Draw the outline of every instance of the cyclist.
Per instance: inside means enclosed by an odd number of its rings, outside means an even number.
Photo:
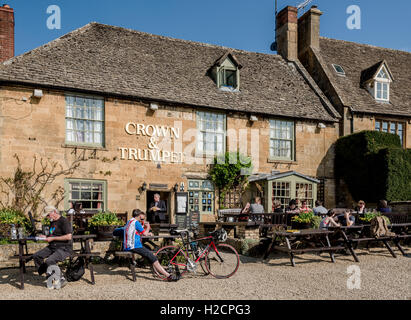
[[[145,213],[140,211],[140,212],[134,211],[132,219],[129,220],[124,228],[124,247],[125,251],[130,251],[138,254],[148,259],[153,266],[155,270],[165,276],[167,281],[178,281],[180,277],[177,275],[170,275],[160,264],[156,256],[149,250],[142,245],[141,239],[141,235],[145,236],[149,234],[149,230],[143,228],[142,224],[145,219]]]

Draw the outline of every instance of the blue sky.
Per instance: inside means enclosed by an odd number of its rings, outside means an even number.
[[[59,37],[92,21],[129,28],[150,33],[188,40],[208,43],[257,52],[271,53],[270,46],[274,39],[274,0],[109,0],[38,0],[34,1],[20,0],[3,0],[15,9],[16,27],[16,56]],[[310,5],[316,4],[324,13],[321,19],[321,35],[328,37],[402,50],[411,51],[411,0],[314,0]],[[61,30],[51,30],[47,29],[47,8],[51,5],[58,5],[61,9]],[[358,5],[361,10],[361,30],[351,30],[347,28],[346,22],[350,15],[345,12],[350,5]],[[288,5],[297,5],[305,0],[278,0],[279,10]]]

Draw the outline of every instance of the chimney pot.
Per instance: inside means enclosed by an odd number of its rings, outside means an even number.
[[[289,61],[296,61],[298,58],[298,47],[297,49],[298,41],[298,9],[295,7],[287,6],[278,13],[276,19],[276,32],[277,52],[284,58]]]
[[[14,39],[15,41],[14,30],[15,26],[14,15],[14,11],[8,4],[4,4],[0,9],[0,63],[4,62],[4,61],[14,57],[15,44]]]

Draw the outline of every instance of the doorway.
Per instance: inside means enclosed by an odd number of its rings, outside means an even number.
[[[151,205],[154,201],[154,195],[158,193],[160,196],[160,200],[164,200],[167,210],[167,211],[165,215],[165,223],[170,223],[170,202],[171,192],[167,191],[158,191],[148,190],[147,193],[146,199],[147,203],[146,204],[147,220],[151,223],[155,223],[154,221],[154,217],[149,210],[151,206]]]

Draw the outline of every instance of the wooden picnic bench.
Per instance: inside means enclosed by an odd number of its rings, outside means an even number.
[[[115,251],[114,250],[113,255],[120,258],[128,259],[130,264],[130,269],[132,274],[132,278],[135,283],[136,280],[136,273],[135,269],[136,263],[136,257],[134,256],[138,255],[138,254],[128,251],[124,251],[123,248],[123,241],[122,243],[121,250],[119,251]],[[145,242],[162,239],[163,241],[164,246],[171,245],[174,240],[178,238],[180,238],[180,236],[172,235],[163,235],[161,236],[143,236],[141,237],[143,244],[143,246]],[[157,251],[151,251],[154,255]]]
[[[263,260],[267,259],[272,249],[279,251],[288,253],[292,266],[295,267],[295,263],[294,258],[295,254],[301,254],[309,252],[328,252],[333,263],[335,262],[334,252],[345,249],[343,246],[331,246],[329,238],[329,235],[333,233],[332,231],[313,229],[307,229],[303,230],[299,230],[298,232],[274,231],[272,236],[272,240],[267,249],[263,257]],[[300,244],[306,244],[310,245],[315,244],[317,245],[314,247],[296,248],[297,243]],[[286,246],[276,245],[279,241],[278,238],[284,238]],[[326,244],[320,239],[324,238]]]
[[[70,259],[70,263],[75,257],[83,257],[85,260],[85,266],[89,269],[91,278],[91,282],[94,286],[95,283],[94,272],[92,263],[90,258],[100,256],[100,252],[91,252],[90,241],[96,237],[96,235],[74,235],[73,238],[73,242],[77,240],[81,242],[81,248],[78,250],[72,250],[72,254],[66,259]],[[35,237],[28,237],[24,238],[18,239],[19,251],[18,255],[16,255],[9,258],[14,259],[19,259],[20,281],[20,288],[24,291],[24,275],[26,272],[26,263],[30,262],[33,258],[33,254],[28,253],[27,241],[35,241]]]

